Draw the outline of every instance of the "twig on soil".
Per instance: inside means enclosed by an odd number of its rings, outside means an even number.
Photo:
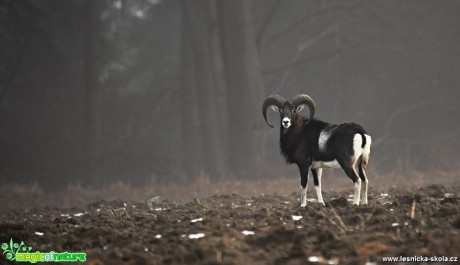
[[[410,216],[410,217],[413,221],[415,214],[416,201],[414,199],[412,205]]]
[[[333,220],[331,219],[333,218],[329,218],[329,216],[325,214],[321,211],[321,214],[320,215],[325,218],[332,224],[337,227],[337,228],[341,231],[339,232],[346,233],[346,229],[344,229],[344,227],[339,225]]]
[[[333,220],[328,217],[325,215],[323,215],[327,220],[338,228],[342,233],[346,233],[346,230],[345,230],[340,226]]]
[[[194,198],[194,203],[195,203],[201,207],[204,208],[208,208],[208,202],[207,204],[206,200],[204,200],[202,201],[197,198]]]
[[[109,210],[107,211],[111,214],[112,218],[116,219],[114,218],[116,218],[114,212],[112,210]]]
[[[153,210],[154,208],[154,204],[159,204],[160,200],[160,196],[156,196],[154,197],[153,197],[147,200],[147,204],[150,210]]]
[[[366,214],[364,218],[360,215],[360,216],[362,219],[362,223],[360,227],[360,228],[362,231],[365,230],[366,226],[369,221],[374,215],[377,209],[374,209],[371,214]]]
[[[349,231],[348,227],[346,226],[341,217],[340,217],[332,206],[330,206],[332,211],[334,215],[338,221],[339,223],[345,231]]]

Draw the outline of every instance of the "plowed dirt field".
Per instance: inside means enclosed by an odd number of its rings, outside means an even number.
[[[390,256],[450,258],[460,256],[460,189],[441,186],[429,186],[416,189],[392,189],[384,191],[370,190],[369,205],[352,206],[350,192],[324,192],[326,207],[320,205],[312,198],[305,209],[299,207],[298,194],[243,197],[236,194],[215,196],[199,200],[183,201],[153,200],[149,208],[146,202],[112,201],[98,201],[84,207],[64,208],[53,208],[47,207],[5,211],[0,216],[0,243],[22,241],[34,251],[86,252],[88,264],[382,264],[382,257]],[[8,263],[4,255],[0,255],[0,264]],[[314,192],[309,191],[309,198],[315,197]]]

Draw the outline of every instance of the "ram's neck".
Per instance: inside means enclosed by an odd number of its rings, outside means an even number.
[[[302,133],[305,123],[305,119],[299,115],[293,120],[293,124],[288,128],[281,126],[280,133],[280,150],[283,155],[288,163],[294,163],[294,157],[290,157],[293,155],[292,148],[296,149],[298,135]]]

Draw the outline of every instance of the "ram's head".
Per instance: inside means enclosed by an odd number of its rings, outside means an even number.
[[[315,104],[312,98],[305,94],[300,94],[295,96],[289,100],[287,100],[282,97],[278,95],[271,95],[265,99],[263,103],[262,110],[264,118],[268,125],[273,128],[274,127],[267,119],[267,109],[270,107],[274,111],[280,113],[281,126],[287,129],[292,125],[292,121],[296,119],[296,115],[306,106],[308,106],[310,110],[310,120],[313,119],[315,111]]]

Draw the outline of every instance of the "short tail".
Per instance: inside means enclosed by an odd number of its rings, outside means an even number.
[[[367,141],[364,133],[360,133],[360,134],[362,138],[362,143],[361,148],[364,148],[366,144]]]

